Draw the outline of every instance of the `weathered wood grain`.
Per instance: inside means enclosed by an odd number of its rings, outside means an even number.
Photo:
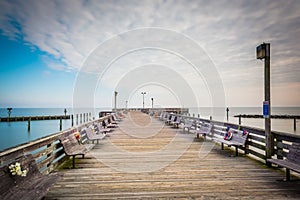
[[[155,135],[150,130],[164,123],[155,119],[149,122],[149,117],[139,112],[130,112],[117,129],[93,148],[87,155],[85,159],[78,159],[76,170],[65,167],[59,169],[65,173],[64,178],[48,191],[46,199],[171,199],[285,199],[300,199],[300,180],[288,183],[279,181],[282,177],[283,171],[270,168],[257,161],[251,159],[247,156],[233,157],[231,149],[227,148],[223,151],[216,145],[210,141],[203,142],[203,139],[195,139],[193,134],[188,134],[164,125]],[[138,166],[144,163],[150,166],[162,163],[174,156],[176,159],[160,169],[151,171],[139,172],[132,171],[131,173],[116,169],[120,166]],[[176,148],[172,151],[161,152],[158,157],[152,158],[150,153],[157,152],[174,140],[177,135],[176,146],[178,150],[184,150],[181,155],[176,158]],[[129,118],[134,118],[134,122],[140,127],[131,127],[133,132],[145,130],[142,134],[143,139],[127,132],[126,126],[132,126]],[[127,154],[115,152],[115,147],[124,150]],[[148,138],[143,135],[148,131],[152,134]]]

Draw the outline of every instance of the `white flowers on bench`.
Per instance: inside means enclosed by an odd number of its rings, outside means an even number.
[[[25,177],[27,174],[28,170],[24,169],[26,170],[22,170],[21,166],[19,162],[14,163],[16,164],[11,164],[9,167],[11,173],[14,177],[16,175]]]

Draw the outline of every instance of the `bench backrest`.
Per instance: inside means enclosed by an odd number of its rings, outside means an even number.
[[[287,159],[298,164],[300,164],[300,143],[294,143],[290,146],[289,147],[289,153],[287,155]]]
[[[26,181],[30,181],[33,176],[42,176],[36,164],[35,160],[31,154],[28,154],[30,155],[23,156],[10,163],[7,165],[1,167],[0,170],[0,194],[4,194],[7,191],[12,187],[16,185],[26,184]],[[9,167],[11,164],[15,164],[16,162],[20,163],[21,169],[23,170],[27,169],[27,174],[26,176],[12,175],[10,171]]]
[[[181,117],[177,117],[176,119],[176,123],[180,123],[181,121]]]
[[[89,127],[84,129],[83,132],[84,130],[87,136],[87,138],[92,139],[90,138],[94,138],[100,136],[96,134],[95,130],[91,130],[94,128],[90,126]]]
[[[71,134],[66,137],[62,138],[60,138],[61,142],[62,146],[63,145],[65,153],[71,155],[69,154],[73,154],[74,150],[81,150],[85,149],[84,145],[80,145],[77,140],[75,136],[72,134]]]
[[[210,131],[211,133],[212,125],[213,124],[207,123],[202,123],[202,125],[200,127],[200,131],[209,133]]]
[[[237,142],[244,145],[247,139],[248,133],[247,131],[244,135],[244,131],[236,129],[230,128],[229,131],[230,132],[233,134],[231,141]]]
[[[170,121],[175,121],[176,117],[175,115],[170,115],[170,119],[169,117]]]
[[[194,121],[190,119],[185,119],[184,124],[189,127],[193,126]]]

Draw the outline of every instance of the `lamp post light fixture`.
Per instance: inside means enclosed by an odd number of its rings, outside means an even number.
[[[145,92],[141,92],[141,93],[143,97],[143,110],[145,108],[144,105],[144,95],[147,93]]]

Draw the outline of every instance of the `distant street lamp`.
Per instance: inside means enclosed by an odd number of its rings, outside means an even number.
[[[141,93],[143,97],[143,110],[144,108],[144,94],[145,96],[146,92],[141,92]]]
[[[113,103],[115,103],[114,107],[116,110],[117,106],[117,96],[118,92],[116,90],[114,93],[115,97],[115,102]]]
[[[128,107],[127,108],[128,105],[128,100],[125,101],[126,105],[126,110]]]
[[[154,99],[152,98],[151,97],[152,105],[152,110],[153,108],[153,103]]]

